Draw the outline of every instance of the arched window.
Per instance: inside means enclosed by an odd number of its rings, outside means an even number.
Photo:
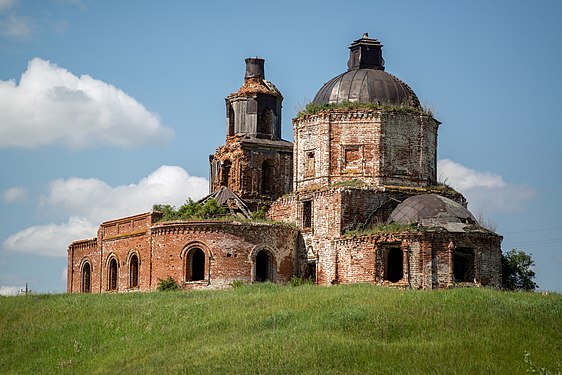
[[[275,174],[273,161],[267,158],[262,164],[262,171],[261,182],[262,194],[267,195],[272,195],[274,191],[274,187],[275,185],[274,180]]]
[[[81,289],[82,293],[90,293],[91,291],[91,267],[89,262],[85,262],[82,268],[82,285]]]
[[[384,265],[384,280],[392,282],[396,282],[400,281],[403,277],[403,251],[399,248],[390,248],[386,256],[386,261]]]
[[[130,259],[129,270],[129,287],[131,288],[135,288],[139,286],[139,263],[138,258],[136,254],[133,254]]]
[[[108,290],[112,291],[113,290],[117,290],[118,268],[117,261],[114,257],[109,261],[108,274]]]
[[[199,248],[192,248],[188,253],[186,259],[186,281],[200,281],[205,279],[205,253]]]
[[[221,186],[228,186],[229,179],[230,175],[231,166],[232,164],[230,160],[225,160],[221,168]]]
[[[474,268],[474,251],[469,248],[461,248],[463,247],[454,249],[453,260],[453,270],[454,280],[457,282],[474,282],[475,275]]]
[[[274,260],[273,256],[270,251],[264,249],[259,251],[256,256],[255,265],[255,281],[260,282],[270,281],[274,281]]]

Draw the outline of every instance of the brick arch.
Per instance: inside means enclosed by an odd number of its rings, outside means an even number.
[[[128,288],[138,288],[140,284],[140,269],[141,261],[140,254],[135,250],[130,250],[127,256],[128,283]],[[134,257],[136,257],[136,262],[135,264]]]
[[[91,293],[92,289],[92,284],[93,264],[90,257],[86,256],[81,260],[79,268],[80,274],[80,291],[83,293]],[[87,265],[87,271],[84,269]]]
[[[264,244],[260,244],[251,251],[249,255],[249,260],[252,266],[251,273],[251,277],[252,281],[266,281],[266,280],[274,282],[277,280],[278,268],[279,270],[280,257],[277,250],[270,246]]]
[[[119,274],[120,264],[118,256],[112,252],[106,258],[106,272],[107,276],[106,283],[106,287],[108,291],[115,291],[119,289]]]
[[[183,268],[182,277],[184,283],[197,282],[205,282],[210,283],[211,277],[210,260],[214,258],[212,253],[207,245],[200,241],[192,241],[182,248],[180,255],[180,259],[183,259],[182,264]]]

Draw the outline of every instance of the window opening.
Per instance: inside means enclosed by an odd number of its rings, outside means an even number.
[[[222,168],[221,174],[222,172],[221,179],[221,186],[228,186],[229,178],[231,167],[232,164],[230,160],[226,160],[223,164],[221,170]]]
[[[90,293],[91,291],[91,267],[89,263],[85,263],[83,266],[82,273],[82,292],[85,293]]]
[[[136,254],[135,254],[131,256],[130,263],[130,288],[134,288],[139,286],[139,265],[138,258]]]
[[[117,267],[117,262],[115,258],[112,258],[109,263],[109,275],[108,290],[116,290],[117,288],[117,276],[118,272]]]
[[[458,248],[454,250],[453,261],[453,270],[454,278],[456,282],[473,282],[475,277],[474,270],[474,251],[469,248]]]
[[[386,260],[384,276],[384,280],[392,282],[396,282],[400,281],[403,277],[403,251],[399,248],[390,248],[387,253]]]
[[[271,134],[272,132],[272,111],[268,108],[266,107],[262,112],[260,117],[262,118],[260,120],[261,124],[261,128],[259,132],[263,134]]]
[[[314,177],[315,175],[315,157],[314,152],[307,152],[306,154],[305,167],[305,177]]]
[[[205,279],[205,253],[200,248],[196,248],[189,251],[186,260],[186,281],[200,281]]]
[[[274,166],[272,160],[268,159],[262,163],[262,180],[261,178],[262,186],[262,194],[269,195],[273,194],[274,178]]]
[[[256,256],[255,281],[260,282],[273,281],[273,268],[272,266],[273,262],[273,258],[270,252],[266,250],[260,250]]]
[[[312,226],[312,201],[304,201],[303,204],[303,228],[311,228]]]

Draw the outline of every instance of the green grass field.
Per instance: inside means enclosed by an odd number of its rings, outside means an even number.
[[[473,288],[438,291],[395,290],[367,285],[320,287],[308,286],[293,287],[262,284],[221,291],[167,292],[91,295],[37,295],[0,298],[0,374],[103,374],[116,373],[139,374],[149,373],[216,374],[522,374],[529,372],[556,374],[562,372],[562,294],[515,293]]]

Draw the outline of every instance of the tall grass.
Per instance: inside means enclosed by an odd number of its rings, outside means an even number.
[[[406,291],[363,285],[320,287],[305,285],[293,288],[268,284],[261,284],[220,291],[170,292],[88,295],[43,295],[0,298],[0,373],[14,374],[37,373],[100,373],[279,374],[437,374],[524,373],[532,367],[544,368],[551,373],[562,370],[562,296],[558,294],[507,293],[484,289],[460,289],[440,291]]]

